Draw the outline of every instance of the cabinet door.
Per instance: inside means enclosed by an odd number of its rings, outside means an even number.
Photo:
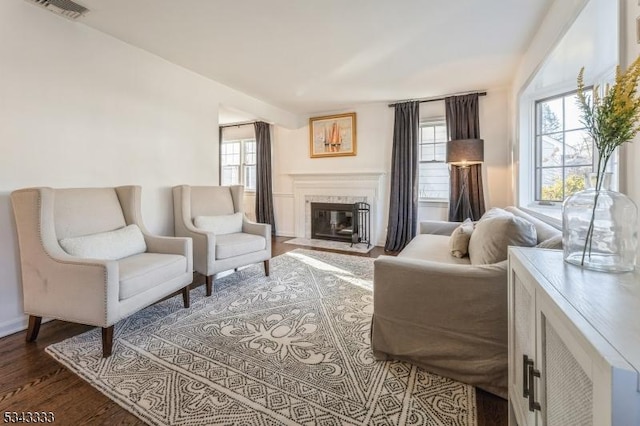
[[[509,287],[509,397],[515,419],[520,426],[532,426],[536,424],[535,413],[529,410],[528,387],[528,370],[531,364],[535,363],[535,284],[530,275],[515,261],[510,272]]]
[[[569,318],[564,314],[574,310],[569,306],[564,306],[562,312],[544,291],[538,291],[536,295],[537,325],[537,342],[538,348],[536,368],[540,370],[541,376],[535,383],[535,398],[542,408],[538,411],[539,423],[546,426],[588,426],[596,424],[604,426],[610,423],[610,405],[606,404],[607,396],[599,401],[597,414],[594,410],[594,379],[598,380],[600,368],[597,361],[598,355],[576,327],[573,320],[584,321],[577,313],[574,318]],[[562,303],[562,299],[556,297],[556,302]]]

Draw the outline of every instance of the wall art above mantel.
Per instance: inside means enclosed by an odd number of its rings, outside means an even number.
[[[310,134],[310,157],[314,158],[344,156],[355,156],[357,152],[356,137],[356,112],[348,113],[310,118],[309,124]]]

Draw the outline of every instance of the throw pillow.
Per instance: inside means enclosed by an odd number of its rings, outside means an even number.
[[[194,218],[194,225],[199,229],[219,235],[222,235],[242,232],[243,213],[240,212],[229,215],[207,216],[198,216]]]
[[[471,219],[466,219],[461,225],[454,230],[450,237],[449,243],[451,255],[458,258],[461,258],[467,255],[468,253],[469,242],[474,229],[474,225]]]
[[[73,256],[84,258],[111,260],[118,260],[129,256],[146,252],[147,249],[143,234],[137,225],[133,224],[113,231],[61,239],[59,242],[64,251]]]
[[[495,207],[494,207],[484,213],[480,219],[481,220],[490,219],[490,218],[506,216],[514,216],[512,213],[503,209]]]
[[[469,256],[472,264],[493,264],[507,259],[508,249],[509,246],[517,246],[532,247],[536,245],[537,241],[536,229],[534,225],[524,219],[511,215],[502,215],[479,220],[471,236],[469,244]]]
[[[540,248],[559,250],[563,250],[563,242],[562,235],[557,235],[541,242],[535,247]]]

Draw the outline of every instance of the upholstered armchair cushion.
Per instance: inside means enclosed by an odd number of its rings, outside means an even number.
[[[239,212],[234,214],[214,216],[198,216],[194,218],[194,225],[199,229],[219,235],[229,234],[242,232],[243,214]]]
[[[116,260],[139,253],[144,253],[147,249],[143,234],[137,225],[132,224],[125,227],[112,231],[75,237],[62,238],[59,242],[62,248],[71,255],[83,258],[88,258],[112,260]]]

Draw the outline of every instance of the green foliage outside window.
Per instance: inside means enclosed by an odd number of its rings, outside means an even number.
[[[565,192],[563,192],[563,181],[559,178],[554,181],[551,185],[543,186],[541,190],[543,200],[549,200],[562,201],[564,198],[584,189],[585,185],[584,176],[576,174],[568,175],[565,182],[566,185]]]

